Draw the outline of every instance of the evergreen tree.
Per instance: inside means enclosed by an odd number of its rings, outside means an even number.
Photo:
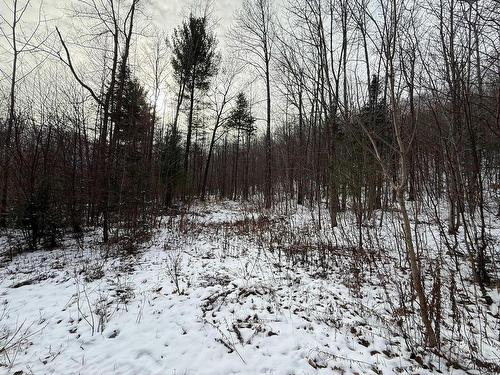
[[[236,131],[235,158],[233,168],[234,168],[233,177],[233,195],[235,200],[238,193],[237,185],[238,181],[239,156],[240,146],[240,142],[241,132],[245,136],[246,142],[246,158],[244,166],[244,174],[243,193],[244,199],[248,199],[248,189],[249,185],[248,176],[249,163],[250,145],[250,140],[251,136],[255,130],[254,124],[256,119],[252,115],[248,101],[244,94],[240,92],[237,97],[235,107],[232,111],[228,123],[228,127]]]
[[[160,142],[159,148],[160,150],[160,176],[161,182],[166,186],[164,199],[165,207],[168,208],[171,206],[174,196],[180,173],[179,169],[181,164],[182,154],[181,139],[180,134],[176,131],[174,126],[170,126],[167,131],[167,133],[164,138]]]
[[[251,134],[255,129],[254,125],[255,119],[252,115],[248,101],[244,93],[240,92],[237,97],[235,107],[232,111],[228,124],[229,127]]]
[[[392,132],[388,128],[388,112],[387,105],[384,98],[380,98],[381,90],[379,75],[373,75],[371,81],[368,86],[369,97],[368,102],[362,113],[366,128],[376,133],[380,137],[386,136]]]
[[[392,130],[390,126],[387,104],[384,98],[381,98],[381,83],[378,75],[373,75],[368,87],[369,96],[367,105],[362,109],[362,119],[365,129],[371,133],[378,149],[381,155],[384,159],[389,159],[390,149],[389,145],[392,145]],[[381,194],[383,189],[382,182],[382,172],[379,164],[375,158],[370,152],[363,156],[362,162],[365,169],[367,196],[367,207],[369,215],[375,209],[381,208],[382,202]],[[373,145],[365,138],[363,148],[371,149]]]
[[[200,17],[196,17],[191,14],[188,20],[184,21],[180,27],[174,30],[173,41],[173,49],[172,66],[174,70],[174,76],[180,87],[185,87],[189,94],[188,118],[186,142],[183,167],[186,181],[187,179],[193,123],[193,117],[195,96],[196,90],[204,90],[208,89],[211,77],[213,77],[218,68],[219,56],[216,51],[217,40],[214,34],[209,30],[206,16]]]
[[[126,219],[125,228],[136,229],[140,227],[139,223],[144,223],[146,219],[146,196],[150,195],[145,191],[151,187],[148,183],[147,162],[149,142],[153,125],[152,109],[147,100],[147,93],[138,80],[132,77],[128,66],[120,70],[124,72],[118,78],[121,88],[114,91],[112,119],[113,124],[112,153],[111,189],[112,195],[111,200],[112,206],[120,217]]]

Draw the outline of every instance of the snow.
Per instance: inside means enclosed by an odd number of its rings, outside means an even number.
[[[148,243],[143,244],[135,256],[109,256],[117,249],[101,247],[97,233],[87,235],[83,243],[68,238],[59,249],[20,254],[0,267],[0,335],[13,343],[0,357],[0,374],[341,374],[464,374],[435,355],[425,354],[408,344],[399,332],[392,307],[399,296],[394,290],[381,288],[380,274],[387,272],[395,279],[405,282],[405,273],[395,275],[391,264],[376,263],[381,270],[361,274],[357,280],[341,259],[326,272],[321,267],[313,268],[285,260],[281,250],[286,247],[284,237],[276,238],[260,228],[270,223],[252,207],[241,208],[235,201],[193,206],[185,216],[164,220]],[[288,215],[268,215],[275,228],[299,233],[288,241],[295,244],[299,238],[311,246],[328,231],[314,231],[310,211],[302,208]],[[499,358],[498,291],[490,290],[494,305],[478,313],[472,306],[470,314],[482,313],[488,318],[478,334],[485,336],[480,340],[485,358]],[[383,233],[388,245],[398,236],[388,229]],[[451,337],[453,330],[443,327],[443,337]],[[180,291],[174,281],[176,273]]]

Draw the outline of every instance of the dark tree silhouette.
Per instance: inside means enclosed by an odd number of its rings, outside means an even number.
[[[228,128],[235,130],[237,135],[235,149],[234,174],[233,178],[234,180],[234,197],[236,200],[238,191],[237,190],[239,162],[240,144],[241,135],[245,136],[247,149],[246,156],[247,156],[244,169],[244,188],[243,193],[244,199],[248,199],[248,169],[249,165],[248,161],[250,142],[250,138],[255,129],[254,125],[255,119],[252,115],[248,101],[244,93],[240,92],[237,97],[235,107],[232,111],[228,123]]]
[[[121,68],[118,77],[118,85],[113,97],[113,103],[112,120],[114,125],[113,130],[113,153],[112,167],[110,171],[112,180],[110,192],[111,196],[111,207],[117,214],[122,227],[132,232],[145,228],[147,223],[147,210],[146,197],[150,195],[146,191],[149,185],[147,175],[149,139],[153,128],[153,118],[152,109],[147,100],[146,92],[137,79],[132,77],[128,66]]]
[[[172,66],[174,70],[174,77],[181,88],[177,111],[178,112],[185,90],[189,93],[188,119],[186,141],[183,170],[184,171],[185,187],[184,193],[187,194],[187,188],[189,159],[193,122],[193,115],[196,90],[204,90],[208,89],[211,79],[217,71],[219,60],[219,56],[216,51],[217,44],[217,40],[215,36],[209,29],[207,16],[197,17],[191,14],[188,20],[185,20],[181,26],[174,30],[174,34],[172,39],[173,49]],[[177,123],[178,113],[176,113],[176,119],[174,125],[175,130],[177,131]]]

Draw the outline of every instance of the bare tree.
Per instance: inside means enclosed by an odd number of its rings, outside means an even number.
[[[7,125],[5,139],[0,150],[1,162],[3,172],[1,181],[0,212],[0,228],[6,225],[9,188],[9,177],[11,154],[11,145],[13,129],[15,125],[16,99],[17,92],[16,87],[19,82],[25,78],[39,66],[43,60],[19,74],[19,60],[23,54],[36,52],[42,44],[46,41],[47,37],[38,40],[37,36],[39,29],[42,25],[41,14],[41,5],[38,11],[38,21],[30,28],[22,24],[27,11],[31,8],[31,0],[27,0],[24,2],[17,0],[11,0],[6,6],[10,14],[0,14],[0,33],[4,39],[12,56],[9,78],[10,83],[8,111],[7,116]]]
[[[399,52],[402,24],[402,13],[404,9],[397,0],[392,0],[387,4],[381,4],[382,14],[382,21],[380,28],[383,38],[381,51],[383,55],[383,60],[388,72],[388,84],[392,131],[397,144],[395,150],[397,157],[398,167],[396,180],[391,175],[390,168],[381,153],[373,135],[366,127],[364,129],[372,144],[374,153],[382,168],[386,179],[390,181],[395,194],[401,212],[404,237],[406,250],[410,265],[412,285],[418,299],[420,307],[420,315],[425,329],[428,346],[433,347],[438,345],[437,337],[432,325],[429,315],[429,304],[424,287],[424,278],[420,264],[420,260],[415,249],[413,233],[405,200],[405,195],[407,187],[408,171],[408,156],[413,141],[416,128],[411,129],[410,138],[403,137],[403,128],[401,118],[401,106],[400,97],[397,93],[396,68],[396,60]]]
[[[200,199],[205,201],[208,177],[214,149],[216,142],[220,139],[221,135],[218,134],[219,130],[224,126],[229,116],[228,104],[235,98],[236,94],[234,91],[235,81],[240,69],[232,62],[223,63],[215,79],[209,98],[211,104],[210,108],[213,112],[214,122],[204,170]]]
[[[265,207],[270,208],[272,204],[272,156],[271,125],[271,63],[273,48],[275,40],[274,33],[274,13],[272,0],[244,0],[242,7],[236,15],[236,25],[230,32],[230,37],[233,47],[239,52],[239,57],[255,70],[265,82],[266,92],[266,164],[265,187],[264,191],[265,199]]]
[[[160,187],[156,185],[160,180],[158,174],[160,171],[155,171],[154,166],[155,162],[154,157],[154,146],[157,121],[161,118],[158,112],[160,94],[164,91],[168,73],[169,60],[168,59],[168,47],[167,38],[165,34],[159,30],[155,30],[151,43],[144,51],[146,57],[147,65],[145,72],[153,93],[152,104],[153,111],[152,116],[152,127],[149,135],[147,157],[148,158],[147,167],[149,172],[152,197],[148,197],[151,199],[155,198],[157,193],[160,191]],[[163,138],[163,128],[161,127],[159,134]]]

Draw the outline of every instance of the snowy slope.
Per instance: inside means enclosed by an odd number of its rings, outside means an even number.
[[[144,244],[136,256],[105,257],[106,250],[98,244],[97,235],[89,237],[80,245],[69,239],[60,249],[23,254],[3,264],[0,270],[0,337],[9,344],[0,356],[0,374],[315,374],[420,374],[443,373],[462,374],[467,372],[449,366],[435,355],[424,355],[416,348],[409,348],[394,322],[386,292],[375,282],[360,285],[356,294],[340,263],[337,269],[326,274],[285,261],[277,249],[282,245],[269,238],[270,252],[259,244],[259,238],[249,234],[246,226],[258,216],[250,210],[241,210],[234,202],[196,208],[184,218],[165,219],[149,243]],[[486,355],[498,356],[499,343],[494,331],[498,328],[498,293],[491,292],[496,304],[490,311],[489,339],[484,341]],[[301,228],[305,220],[300,213],[284,219]]]

